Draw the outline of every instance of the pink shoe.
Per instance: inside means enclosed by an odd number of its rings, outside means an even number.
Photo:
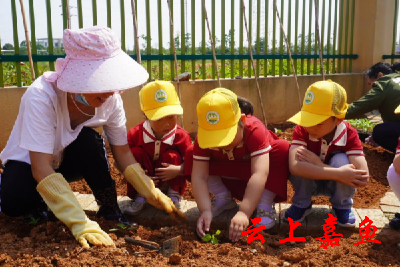
[[[216,196],[211,200],[212,204],[212,211],[213,217],[215,217],[219,215],[226,210],[234,208],[237,206],[236,202],[231,198],[233,197],[221,196]]]

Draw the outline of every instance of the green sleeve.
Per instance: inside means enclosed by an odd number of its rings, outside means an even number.
[[[381,84],[377,82],[376,81],[373,85],[371,90],[366,94],[356,101],[355,101],[349,105],[346,115],[346,119],[353,119],[362,117],[364,114],[371,111],[379,108],[384,100],[385,96],[385,94]]]

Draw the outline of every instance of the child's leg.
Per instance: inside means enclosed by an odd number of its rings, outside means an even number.
[[[132,146],[131,151],[135,159],[147,173],[147,175],[152,176],[154,175],[154,170],[152,161],[144,149],[140,147],[133,147]],[[137,193],[136,191],[131,184],[127,183],[127,196],[133,199],[135,198]]]
[[[400,175],[396,172],[394,167],[393,164],[389,167],[387,174],[388,181],[391,188],[394,192],[397,198],[400,200]]]
[[[212,211],[213,217],[217,216],[227,209],[231,209],[237,206],[236,202],[232,199],[231,194],[231,193],[224,184],[219,176],[214,176],[210,175],[208,181],[208,187],[210,192],[214,195],[214,199],[212,201]]]
[[[330,201],[332,203],[332,207],[336,209],[351,209],[353,202],[353,197],[356,191],[356,189],[350,186],[330,180],[331,181],[327,181],[327,186],[331,196]],[[329,165],[335,168],[338,168],[349,163],[348,156],[344,153],[339,153],[332,157],[329,163]]]
[[[394,192],[398,199],[400,199],[400,175],[396,172],[394,167],[393,164],[389,167],[387,174],[388,181],[390,186]],[[400,229],[400,213],[396,213],[396,216],[391,220],[389,224],[392,228],[396,229]]]
[[[316,195],[317,189],[317,182],[316,180],[308,179],[302,177],[291,175],[288,177],[292,184],[294,190],[294,194],[292,198],[292,205],[293,205],[299,208],[306,208],[310,206],[311,204],[311,196]]]
[[[356,189],[350,186],[330,180],[327,183],[327,188],[331,196],[330,201],[335,212],[335,216],[337,217],[337,221],[338,225],[345,227],[355,227],[355,217],[351,209],[353,202],[353,197],[356,191]],[[338,168],[349,163],[347,155],[343,153],[339,153],[332,157],[332,158],[328,164],[333,167]]]

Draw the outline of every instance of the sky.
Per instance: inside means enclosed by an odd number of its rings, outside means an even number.
[[[11,10],[11,0],[0,0],[0,37],[2,46],[6,43],[13,44],[13,32]],[[47,38],[46,0],[34,0],[34,6],[36,30],[36,38]],[[61,0],[51,0],[51,10],[53,34],[53,38],[62,38],[62,32],[63,28]],[[133,29],[133,23],[131,7],[131,0],[124,0],[125,14],[125,25],[126,49],[133,49],[134,38]],[[157,48],[159,43],[158,36],[158,15],[157,0],[150,0],[150,18],[152,46]],[[165,48],[169,48],[170,32],[169,16],[167,0],[161,0],[162,19],[163,45]],[[111,7],[112,18],[111,27],[120,38],[121,34],[120,7],[121,0],[112,0],[112,9]],[[146,13],[145,0],[137,0],[138,4],[138,30],[139,36],[146,35]],[[202,0],[195,0],[195,37],[196,47],[201,41],[201,16]],[[83,26],[88,27],[92,26],[92,0],[82,0],[83,12]],[[181,21],[180,17],[181,7],[181,0],[174,0],[174,36],[181,34]],[[107,26],[107,15],[106,0],[97,0],[97,4],[98,16],[97,14],[98,25]],[[249,18],[249,2],[253,3],[252,35],[253,41],[256,36],[256,16],[257,0],[245,0],[247,21]],[[71,29],[78,29],[77,4],[77,0],[69,0],[71,19]],[[221,40],[221,0],[215,0],[216,16],[216,37]],[[18,37],[20,42],[25,39],[22,18],[19,2],[20,1],[16,0],[17,10]],[[240,0],[234,0],[235,22],[235,41],[237,46],[239,42],[239,14]],[[191,8],[192,0],[183,0],[184,4],[183,8],[187,11],[187,17],[185,21],[185,26],[187,25],[185,32],[191,33]],[[231,0],[226,0],[225,9],[225,33],[227,34],[231,26]],[[272,20],[273,0],[270,0],[268,8],[269,12],[268,29],[268,39],[272,40]],[[265,27],[265,1],[261,1],[261,37],[264,37]],[[276,0],[279,9],[281,1],[285,1],[285,8],[283,12],[285,32],[287,29],[287,19],[289,0]],[[23,0],[28,23],[29,30],[30,32],[29,17],[29,0]],[[206,0],[206,7],[211,28],[211,0]],[[302,4],[305,1],[299,1],[299,33],[301,32]],[[307,3],[305,12],[306,22],[306,36],[308,33],[309,9]],[[294,40],[294,0],[292,2],[292,40]],[[280,32],[278,21],[276,25],[278,41]],[[244,39],[244,46],[247,46],[247,39],[245,34]],[[140,48],[145,41],[140,37]],[[322,7],[320,6],[320,21],[322,16]],[[206,27],[206,40],[208,41],[208,32]],[[326,15],[328,12],[328,5],[326,5]],[[327,33],[324,37],[326,43]],[[326,28],[329,23],[325,22]],[[332,22],[334,16],[332,11]],[[314,25],[311,30],[314,32]],[[314,12],[314,6],[311,11]],[[314,24],[314,18],[311,22]],[[330,38],[333,33],[329,34]]]

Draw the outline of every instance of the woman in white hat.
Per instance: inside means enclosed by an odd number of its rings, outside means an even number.
[[[54,214],[67,225],[76,239],[85,247],[89,246],[88,242],[95,245],[113,245],[113,242],[97,223],[87,218],[67,182],[78,175],[83,177],[92,190],[100,208],[97,215],[106,219],[122,220],[122,216],[118,206],[114,182],[111,177],[103,137],[93,129],[102,126],[118,167],[122,170],[127,181],[133,185],[138,192],[146,197],[149,203],[168,212],[174,218],[176,213],[183,218],[170,199],[154,187],[153,183],[133,157],[127,144],[126,119],[121,98],[118,92],[138,86],[146,82],[148,74],[142,67],[121,50],[119,41],[111,29],[103,27],[95,27],[86,29],[64,31],[63,41],[66,54],[65,58],[56,60],[56,72],[46,72],[28,88],[21,101],[18,117],[6,146],[0,155],[0,159],[4,165],[4,171],[0,178],[0,211],[11,216],[19,216],[28,214],[43,207],[43,200]]]

